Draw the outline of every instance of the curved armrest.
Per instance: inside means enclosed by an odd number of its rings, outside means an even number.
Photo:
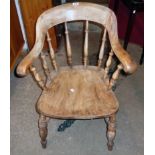
[[[35,44],[34,45],[32,49],[28,54],[20,63],[18,66],[16,71],[19,76],[25,76],[27,74],[29,66],[31,65],[35,58],[36,59],[38,57],[42,49],[44,44],[45,36],[46,33],[44,32],[45,33],[41,32],[43,33],[40,32],[39,28],[36,28],[37,33],[36,38]]]
[[[31,65],[34,59],[34,58],[31,53],[31,51],[18,65],[16,71],[16,73],[20,76],[26,76],[27,75],[29,66]]]
[[[44,34],[43,38],[39,39],[36,39],[36,42],[34,46],[30,52],[28,54],[20,63],[17,67],[17,70],[16,71],[19,76],[24,76],[28,73],[28,69],[34,60],[35,59],[38,57],[43,47],[44,39],[45,35]]]
[[[121,47],[120,43],[116,43],[118,44],[113,46],[113,50],[115,54],[121,63],[122,63],[123,67],[123,68],[125,72],[130,74],[136,71],[137,67],[137,64],[136,63],[131,57],[128,53],[128,52],[124,50],[122,46]]]
[[[93,21],[97,23],[101,23],[106,28],[108,32],[111,45],[113,50],[115,54],[122,64],[123,66],[124,71],[128,73],[132,73],[136,70],[137,66],[136,64],[131,58],[127,52],[123,49],[118,40],[117,29],[117,22],[116,17],[113,12],[109,9],[104,7],[99,6],[95,4],[84,3],[80,3],[80,5],[73,7],[72,3],[69,3],[62,5],[55,8],[52,8],[46,11],[41,15],[39,17],[36,24],[36,39],[35,44],[33,48],[29,54],[24,58],[18,66],[17,69],[17,74],[21,76],[25,76],[29,67],[32,63],[34,59],[36,59],[39,55],[43,47],[44,42],[46,33],[47,33],[48,29],[63,22],[69,21],[80,20],[88,20],[86,15],[78,13],[82,10],[80,9],[85,10],[87,4],[90,11],[89,20]],[[70,10],[72,14],[70,17],[68,14],[68,10]],[[96,16],[100,15],[104,15],[99,18],[96,18]],[[56,17],[59,16],[59,18]]]

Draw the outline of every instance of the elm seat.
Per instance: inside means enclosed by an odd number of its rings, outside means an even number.
[[[112,90],[107,91],[107,87],[106,83],[103,79],[104,70],[103,69],[99,71],[98,71],[97,67],[89,67],[89,69],[86,69],[81,66],[77,66],[72,69],[68,68],[70,67],[65,67],[56,75],[53,78],[52,82],[47,86],[47,90],[44,90],[42,94],[39,99],[37,106],[39,112],[51,117],[60,118],[69,118],[84,119],[88,118],[88,119],[100,117],[107,116],[117,111],[118,109],[118,102]]]

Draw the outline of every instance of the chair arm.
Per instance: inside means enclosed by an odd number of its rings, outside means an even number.
[[[38,56],[40,52],[38,52],[36,47],[34,46],[32,50],[27,54],[29,55],[26,55],[24,59],[18,64],[16,71],[17,75],[22,76],[26,76],[28,74],[28,70],[30,66],[33,62]]]
[[[123,48],[120,44],[120,43],[115,44],[117,45],[113,45],[113,50],[115,54],[119,60],[122,64],[123,66],[123,70],[127,73],[131,74],[136,71],[137,67],[137,64],[136,63],[131,57],[127,51],[123,49]]]
[[[24,56],[24,58],[18,65],[16,71],[17,75],[22,76],[26,76],[28,73],[28,69],[32,63],[35,58],[32,56],[31,51],[30,52],[25,58]]]
[[[37,31],[36,40],[34,45],[32,49],[28,54],[20,63],[18,66],[16,71],[19,76],[26,76],[27,72],[28,74],[28,69],[34,60],[38,57],[40,53],[43,48],[45,38],[45,34],[47,33],[43,32],[45,33],[41,33],[39,30],[35,30]]]

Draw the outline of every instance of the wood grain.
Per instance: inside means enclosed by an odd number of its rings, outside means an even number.
[[[116,81],[119,77],[120,72],[123,68],[122,64],[119,64],[117,67],[116,71],[114,72],[111,79],[110,80],[109,86],[110,90],[114,85],[115,87]]]
[[[37,103],[37,110],[40,114],[39,125],[39,131],[41,139],[41,143],[43,147],[46,147],[47,128],[47,117],[66,119],[89,119],[105,117],[108,119],[107,124],[108,124],[107,129],[108,149],[112,151],[115,135],[115,124],[116,120],[115,116],[119,106],[118,101],[112,89],[112,88],[119,76],[121,69],[129,73],[135,72],[136,65],[129,55],[122,47],[119,42],[117,32],[117,24],[115,15],[109,8],[91,3],[80,3],[68,3],[48,10],[38,17],[36,28],[36,41],[30,53],[22,60],[17,69],[17,73],[22,76],[26,75],[28,67],[29,68],[38,84],[43,90],[43,91]],[[67,25],[66,23],[70,21],[74,21],[77,20],[84,20],[86,23],[85,29],[83,57],[84,63],[83,65],[72,66],[72,54]],[[48,29],[60,23],[65,23],[65,27],[67,50],[68,66],[61,67],[57,67],[55,57],[54,50],[53,50],[48,32]],[[101,46],[99,56],[98,66],[89,66],[88,61],[88,27],[89,21],[100,24],[104,28],[104,32]],[[41,51],[42,51],[46,35],[49,44],[52,63],[55,69],[49,74],[45,57]],[[30,67],[34,60],[41,55],[44,70],[47,76],[51,76],[46,81],[43,81],[35,67]],[[111,47],[105,68],[100,67],[104,53],[104,48],[107,34],[110,41]],[[120,62],[113,74],[112,77],[108,75],[113,58],[112,60],[113,54],[118,58]]]
[[[10,1],[10,67],[12,71],[14,66],[14,65],[18,57],[21,53],[23,48],[24,42],[23,35],[22,37],[22,32],[21,30],[19,21],[16,8],[14,1]]]
[[[40,75],[37,71],[35,67],[34,66],[30,66],[30,70],[35,80],[40,87],[40,88],[44,90],[45,88],[46,90],[45,86],[45,83]]]
[[[68,29],[66,21],[64,24],[65,26],[65,33],[66,41],[67,53],[67,57],[68,63],[71,67],[72,65],[72,52],[70,42]]]
[[[95,22],[100,24],[105,27],[108,33],[112,49],[119,60],[122,63],[124,71],[128,73],[132,73],[136,70],[137,66],[136,64],[130,56],[122,47],[119,42],[118,38],[117,29],[117,23],[116,18],[114,14],[109,8],[99,5],[91,3],[86,3],[82,2],[84,3],[69,3],[52,8],[48,10],[41,14],[37,21],[36,28],[36,40],[32,50],[31,51],[25,58],[18,67],[17,70],[18,74],[22,75],[26,75],[26,71],[27,69],[33,61],[34,59],[38,57],[43,47],[45,39],[45,36],[49,28],[50,28],[58,24],[69,21],[80,20],[86,20]]]
[[[110,116],[109,115],[109,119],[107,127],[107,134],[108,144],[107,142],[108,150],[111,151],[112,151],[114,143],[114,141],[116,133],[116,114],[115,113],[113,114]]]
[[[104,75],[104,79],[108,79],[106,78],[110,79],[108,77],[109,70],[112,63],[112,58],[114,54],[115,53],[111,50],[109,53],[109,56],[106,62],[105,72]]]
[[[48,31],[47,34],[47,40],[50,52],[50,56],[52,64],[55,70],[59,69],[58,68],[57,65],[55,58],[55,53],[51,43],[51,39]]]
[[[87,70],[82,67],[77,66],[73,68],[72,67],[72,71],[70,68],[64,68],[60,70],[58,75],[54,77],[52,81],[49,85],[47,90],[43,91],[43,92],[39,100],[37,105],[39,112],[47,116],[59,118],[67,118],[86,119],[102,117],[114,113],[118,110],[118,102],[113,92],[111,91],[107,91],[107,87],[103,79],[102,80],[104,70],[100,70],[99,72],[97,67],[93,67],[87,66]]]
[[[104,29],[103,38],[102,36],[102,41],[99,54],[98,66],[99,68],[102,64],[103,57],[104,55],[104,51],[106,38],[106,33],[107,33],[106,29]]]
[[[37,19],[45,10],[49,9],[53,6],[52,4],[52,0],[19,0],[19,2],[21,10],[24,23],[24,26],[26,31],[27,41],[28,39],[28,44],[30,49],[32,48],[35,42],[35,34],[36,36],[35,28]],[[54,49],[57,49],[57,45],[55,32],[54,28],[53,28],[49,30],[50,37],[51,36],[52,36],[52,40],[51,41]],[[44,49],[48,49],[47,42],[45,42]]]
[[[50,79],[50,72],[47,62],[45,53],[41,52],[41,57],[42,65],[44,70],[45,76],[46,74],[46,79]]]
[[[88,28],[89,24],[89,21],[86,20],[85,27],[85,34],[84,47],[84,65],[86,68],[88,61],[88,30],[89,26]]]

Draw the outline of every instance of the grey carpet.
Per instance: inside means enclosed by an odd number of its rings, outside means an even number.
[[[78,120],[69,128],[64,131],[66,132],[57,132],[57,127],[64,121],[54,119],[49,122],[48,144],[46,149],[42,149],[40,143],[40,139],[38,133],[38,115],[35,109],[35,104],[41,92],[41,91],[33,80],[31,76],[29,75],[23,78],[18,78],[14,76],[14,73],[11,73],[11,115],[11,150],[10,148],[11,155],[143,155],[143,109],[144,111],[143,104],[143,82],[144,78],[143,75],[144,69],[143,65],[138,67],[138,69],[136,73],[130,76],[125,77],[121,76],[119,80],[117,85],[116,94],[120,102],[120,108],[117,117],[117,132],[115,140],[115,144],[112,152],[107,151],[106,126],[103,119],[89,120],[84,121]],[[79,44],[82,44],[81,40],[78,33],[74,33],[71,38],[72,42],[72,47],[74,50],[74,61],[76,65],[79,61],[81,56],[80,48]],[[133,44],[129,44],[128,50],[138,63],[140,58],[141,52],[142,49],[138,46]],[[97,44],[98,46],[98,41],[97,37],[90,37],[89,41],[90,53],[92,54],[98,51]],[[57,58],[60,65],[61,64],[65,64],[65,58],[64,45],[62,41]]]

